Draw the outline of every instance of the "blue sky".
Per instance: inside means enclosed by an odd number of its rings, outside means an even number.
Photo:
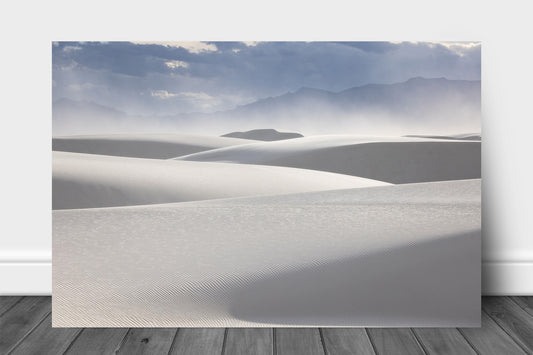
[[[65,98],[90,101],[115,108],[131,114],[155,115],[168,115],[187,112],[211,112],[228,109],[266,97],[275,96],[304,87],[311,87],[334,91],[371,83],[391,83],[404,81],[412,77],[416,77],[481,80],[481,44],[474,42],[52,42],[53,66],[52,76],[53,100]]]

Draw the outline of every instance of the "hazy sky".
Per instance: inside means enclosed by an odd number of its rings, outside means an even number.
[[[305,87],[318,88],[335,91],[371,83],[390,83],[399,82],[415,77],[481,80],[481,44],[471,42],[264,42],[53,42],[52,46],[53,64],[53,99],[67,98],[75,100],[85,100],[116,108],[131,114],[173,114],[187,112],[209,112],[228,109],[266,97],[279,95]]]

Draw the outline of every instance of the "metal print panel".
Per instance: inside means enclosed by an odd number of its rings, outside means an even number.
[[[481,44],[476,42],[53,42],[52,47],[53,65],[53,325],[63,327],[309,327],[313,326],[428,327],[471,327],[480,325],[481,203]]]

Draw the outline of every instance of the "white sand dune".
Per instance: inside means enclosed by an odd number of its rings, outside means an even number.
[[[293,195],[244,198],[143,206],[53,211],[53,326],[84,327],[189,327],[219,326],[224,327],[319,326],[431,326],[435,327],[480,326],[480,291],[481,185],[480,180],[465,180],[302,193]]]
[[[404,137],[410,137],[429,138],[439,139],[458,140],[470,140],[479,141],[483,138],[482,137],[480,133],[462,133],[464,134],[446,135],[447,136],[439,135],[407,135]]]
[[[258,143],[222,148],[175,158],[179,160],[211,162],[226,162],[246,164],[260,164],[276,166],[283,166],[332,172],[389,182],[394,184],[481,178],[481,142],[471,141],[444,140],[410,137],[374,137],[340,136],[313,136],[280,141]]]
[[[255,142],[256,141],[236,138],[209,136],[202,136],[171,134],[112,134],[110,135],[94,135],[54,137],[52,141],[52,149],[55,151],[60,151],[95,154],[130,157],[164,159],[195,153],[212,149]]]
[[[220,163],[205,163],[182,161],[146,159],[63,152],[53,152],[52,201],[53,209],[89,208],[178,202],[244,196],[293,193],[298,192],[389,185],[383,182],[338,174],[291,168]]]

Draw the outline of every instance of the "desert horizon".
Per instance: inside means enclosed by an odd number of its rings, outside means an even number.
[[[208,135],[222,135],[242,130],[270,129],[274,127],[280,131],[293,131],[305,135],[332,134],[384,135],[388,136],[409,135],[436,135],[451,136],[468,132],[480,133],[481,123],[481,82],[473,80],[452,80],[444,78],[431,78],[415,77],[402,82],[387,84],[368,84],[333,93],[323,89],[301,88],[293,92],[287,92],[271,97],[261,98],[243,105],[236,105],[221,111],[206,112],[198,111],[178,113],[170,111],[163,114],[119,110],[115,107],[102,105],[93,101],[75,100],[63,97],[53,101],[53,136],[64,136],[97,134],[172,133]],[[334,121],[335,125],[325,123]]]

